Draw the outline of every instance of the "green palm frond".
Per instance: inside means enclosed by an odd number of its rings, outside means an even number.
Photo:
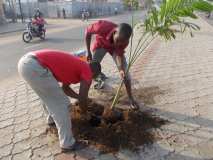
[[[148,18],[145,21],[145,28],[146,32],[150,32],[153,34],[157,33],[161,36],[162,36],[167,40],[169,40],[176,37],[174,32],[172,31],[171,27],[175,25],[179,25],[181,29],[182,32],[186,30],[187,28],[192,33],[191,31],[199,29],[200,28],[196,25],[185,21],[184,18],[187,17],[194,19],[198,18],[197,17],[194,11],[198,11],[209,12],[213,10],[213,5],[206,1],[202,0],[164,0],[161,5],[159,10],[155,9],[155,8],[149,12]]]
[[[128,67],[126,73],[127,71],[128,74],[129,70],[139,57],[145,50],[149,45],[158,35],[165,38],[167,40],[175,39],[176,37],[176,33],[177,33],[173,26],[179,26],[179,31],[183,33],[188,29],[192,37],[193,35],[192,31],[195,30],[199,30],[200,28],[199,26],[195,24],[188,21],[188,18],[196,19],[197,17],[195,13],[195,11],[211,12],[213,9],[213,5],[208,2],[204,0],[164,0],[161,5],[159,11],[155,8],[152,9],[149,13],[148,17],[145,21],[143,25],[139,25],[143,27],[144,27],[143,33],[139,39],[137,44],[135,48],[133,48],[133,37],[131,37],[131,43],[130,50]],[[117,90],[116,95],[113,100],[111,107],[111,109],[113,109],[118,101],[120,91],[123,84],[122,80]],[[134,26],[134,22],[132,18],[132,26]]]

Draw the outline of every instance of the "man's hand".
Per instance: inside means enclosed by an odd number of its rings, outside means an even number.
[[[122,70],[120,70],[119,73],[122,80],[124,80],[125,76],[125,72]]]
[[[79,98],[79,106],[80,108],[82,113],[85,114],[87,112],[88,100],[88,93],[90,86],[90,84],[84,80],[83,79],[80,83]]]
[[[92,54],[90,48],[91,41],[92,37],[92,34],[87,34],[85,38],[86,41],[87,53],[88,51],[87,60],[89,63],[92,59]]]
[[[80,114],[82,115],[86,115],[87,113],[87,108],[78,107],[80,108]]]
[[[124,80],[124,79],[126,75],[125,74],[125,70],[123,64],[124,64],[123,60],[124,62],[125,58],[124,56],[117,56],[116,54],[115,60],[117,65],[117,69],[118,68],[121,79]]]
[[[66,95],[73,98],[78,99],[79,99],[79,94],[78,94],[73,90],[71,89],[69,85],[63,84],[62,87],[63,90]]]
[[[88,51],[87,60],[88,62],[92,61],[92,55],[91,51]]]
[[[87,112],[83,112],[83,114],[81,111],[81,119],[87,121],[89,121],[91,118],[91,114],[90,116],[89,112],[85,111]]]

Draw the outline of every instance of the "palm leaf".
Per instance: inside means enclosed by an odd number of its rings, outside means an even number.
[[[150,11],[148,17],[145,21],[145,26],[146,32],[150,32],[154,34],[157,33],[161,36],[162,36],[167,40],[169,40],[176,37],[174,32],[170,29],[173,25],[177,25],[183,27],[180,25],[183,25],[184,29],[179,29],[182,31],[186,31],[186,29],[190,29],[190,33],[192,36],[191,31],[194,30],[198,30],[199,27],[194,24],[187,22],[183,21],[183,18],[186,17],[193,18],[193,19],[197,18],[195,11],[198,11],[209,12],[213,10],[213,5],[206,1],[202,0],[164,0],[161,5],[159,10],[154,9]]]
[[[193,34],[192,30],[199,30],[200,28],[199,26],[193,23],[187,21],[188,19],[189,18],[185,19],[185,17],[193,18],[193,19],[197,18],[195,11],[200,11],[209,12],[213,10],[213,6],[209,3],[203,0],[163,0],[159,10],[155,8],[150,11],[148,15],[148,17],[145,21],[143,25],[139,25],[143,27],[144,27],[144,32],[142,36],[139,40],[137,45],[134,50],[131,42],[130,53],[128,68],[126,72],[128,72],[131,67],[148,46],[155,38],[158,35],[165,38],[167,40],[175,39],[176,37],[176,33],[175,29],[172,29],[173,26],[179,26],[182,33],[186,31],[187,30],[189,30],[190,35],[193,36]],[[111,106],[111,109],[115,106],[118,101],[119,95],[119,93],[123,84],[122,80],[119,86],[115,97]]]

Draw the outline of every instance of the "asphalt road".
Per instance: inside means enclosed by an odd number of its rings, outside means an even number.
[[[72,24],[66,24],[62,27],[47,30],[46,40],[42,41],[38,39],[34,39],[32,42],[27,44],[22,41],[22,33],[18,33],[6,34],[0,37],[0,83],[7,80],[17,76],[17,64],[20,57],[27,53],[31,51],[42,49],[54,49],[63,50],[67,51],[72,52],[76,50],[84,48],[85,44],[84,43],[84,31],[87,25],[90,23],[97,21],[99,19],[93,19],[88,22],[82,23],[82,22],[77,25],[72,26]],[[127,23],[131,23],[131,14],[129,13],[130,14],[126,14],[105,18],[104,18],[112,21],[116,23],[126,22]],[[137,12],[135,13],[134,14],[134,19],[138,21],[144,19],[144,13],[142,12]]]

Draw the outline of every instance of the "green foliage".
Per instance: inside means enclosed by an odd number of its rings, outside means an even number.
[[[144,25],[142,25],[145,29],[143,33],[139,39],[137,44],[135,48],[133,48],[133,36],[131,37],[131,41],[128,67],[126,72],[129,72],[129,70],[135,62],[139,57],[145,50],[149,45],[158,35],[165,38],[167,40],[175,39],[176,37],[176,30],[172,27],[177,26],[179,26],[182,33],[186,31],[188,29],[192,37],[192,30],[199,30],[200,28],[199,26],[193,23],[187,21],[189,17],[190,18],[195,19],[197,18],[195,11],[198,11],[209,12],[213,10],[213,6],[209,3],[207,1],[201,0],[164,0],[161,5],[159,10],[158,11],[155,7],[151,10],[150,11],[147,19],[145,20]],[[118,101],[121,88],[123,84],[122,80],[117,90],[116,95],[111,106],[111,109],[113,109]],[[132,17],[132,26],[134,26],[134,20]]]
[[[155,8],[150,11],[148,17],[145,21],[145,24],[144,22],[146,32],[150,32],[153,34],[157,33],[158,34],[163,37],[167,40],[169,40],[176,37],[175,34],[175,30],[171,28],[171,27],[175,25],[179,25],[180,27],[180,31],[185,33],[186,29],[188,29],[192,36],[192,30],[197,30],[201,29],[195,24],[186,21],[185,17],[188,17],[193,19],[197,18],[195,11],[198,11],[209,12],[213,10],[213,5],[212,5],[206,1],[202,0],[164,0],[161,5],[159,10],[155,9]]]

